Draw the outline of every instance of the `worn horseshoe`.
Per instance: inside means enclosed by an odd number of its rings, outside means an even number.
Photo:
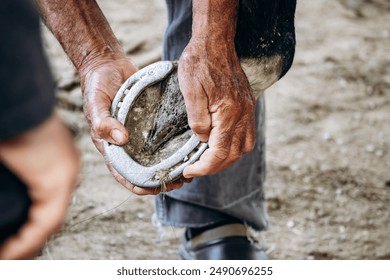
[[[207,143],[201,143],[191,131],[191,136],[185,142],[181,143],[179,148],[170,156],[155,164],[148,166],[142,164],[130,155],[124,146],[118,146],[104,141],[104,148],[108,160],[118,173],[131,183],[139,187],[154,188],[176,180],[181,177],[184,168],[198,160],[207,147]],[[138,71],[129,78],[120,88],[115,97],[111,107],[111,112],[112,116],[125,125],[129,117],[133,113],[132,109],[137,99],[143,94],[148,94],[147,89],[167,78],[178,65],[170,61],[160,61],[144,68]],[[163,178],[160,175],[163,170],[168,175]]]

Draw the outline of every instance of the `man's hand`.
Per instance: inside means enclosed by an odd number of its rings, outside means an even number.
[[[128,59],[124,57],[120,58],[103,58],[95,58],[91,64],[87,64],[80,69],[80,74],[83,94],[85,103],[84,110],[86,117],[91,127],[91,136],[95,145],[104,158],[107,166],[116,180],[128,189],[139,195],[158,194],[163,188],[150,189],[137,187],[131,184],[114,169],[107,159],[103,147],[103,140],[118,145],[122,145],[127,144],[129,135],[125,127],[117,120],[111,117],[110,110],[111,104],[119,88],[125,81],[130,76],[137,71],[136,66]],[[182,186],[183,182],[175,182],[175,183],[167,185],[165,190],[172,190]]]
[[[47,239],[61,227],[72,191],[76,183],[79,169],[79,157],[71,135],[67,128],[62,124],[58,117],[54,115],[41,125],[15,138],[0,143],[0,161],[22,180],[26,184],[29,195],[32,202],[27,221],[14,236],[7,239],[0,247],[0,259],[29,259],[34,257],[44,245]]]
[[[184,51],[179,62],[179,77],[180,87],[184,97],[187,109],[189,125],[200,141],[208,141],[209,147],[203,154],[198,161],[184,170],[184,176],[188,178],[213,174],[225,168],[237,160],[245,153],[249,152],[253,149],[255,141],[255,124],[254,120],[255,102],[249,83],[241,67],[235,50],[234,43],[237,7],[238,1],[224,0],[205,1],[193,0],[193,30],[192,39]]]

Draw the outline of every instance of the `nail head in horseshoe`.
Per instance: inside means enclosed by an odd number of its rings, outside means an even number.
[[[107,158],[110,163],[118,173],[131,183],[137,186],[147,188],[154,188],[176,180],[181,177],[185,167],[197,161],[207,147],[207,143],[203,143],[199,141],[190,129],[175,137],[160,149],[149,154],[144,151],[146,138],[150,132],[156,113],[156,109],[161,101],[163,89],[169,89],[175,91],[175,94],[181,94],[178,86],[177,77],[177,63],[170,61],[161,61],[150,65],[138,71],[129,78],[121,87],[118,91],[111,106],[111,114],[128,129],[129,135],[129,141],[126,145],[120,146],[104,142],[104,147]],[[166,174],[162,179],[161,174]]]

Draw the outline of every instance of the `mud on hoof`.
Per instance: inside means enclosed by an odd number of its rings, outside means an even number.
[[[141,187],[157,187],[175,180],[181,176],[184,167],[196,161],[207,147],[207,143],[200,143],[189,128],[187,121],[187,115],[184,100],[179,88],[177,73],[177,64],[173,62],[163,61],[148,66],[137,72],[126,81],[116,95],[111,110],[112,115],[125,125],[129,133],[128,143],[122,147],[105,143],[106,154],[114,168],[131,183]],[[161,178],[161,172],[168,175]]]

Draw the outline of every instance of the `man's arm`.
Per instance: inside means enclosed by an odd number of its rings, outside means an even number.
[[[136,66],[127,58],[122,48],[113,33],[107,21],[95,0],[70,0],[66,1],[52,0],[35,0],[45,23],[60,43],[76,68],[80,75],[86,106],[86,116],[91,125],[93,133],[114,144],[125,144],[127,140],[127,131],[119,122],[111,118],[108,110],[116,92],[122,82],[137,70]],[[113,81],[101,81],[99,90],[96,92],[98,86],[87,78],[90,78],[89,74],[99,67],[110,64],[116,69]]]
[[[84,68],[88,68],[89,64],[94,64],[98,57],[118,59],[126,57],[122,49],[111,29],[107,21],[95,0],[71,0],[63,1],[41,0],[35,0],[43,20],[47,26],[58,40],[65,51],[78,71],[85,71]]]
[[[255,101],[252,95],[249,83],[241,67],[236,52],[234,42],[236,27],[238,4],[239,0],[193,0],[193,16],[192,37],[179,62],[179,77],[180,87],[185,99],[190,127],[202,141],[209,141],[209,147],[201,157],[199,161],[184,170],[184,176],[188,178],[213,174],[225,168],[237,160],[244,154],[252,150],[255,142],[255,132],[254,121]]]
[[[129,136],[125,127],[118,121],[110,116],[110,107],[116,93],[125,80],[138,70],[132,61],[127,58],[95,0],[35,0],[39,8],[41,16],[48,27],[58,40],[80,74],[81,86],[84,98],[84,112],[91,127],[91,136],[97,148],[103,156],[110,171],[117,181],[133,192],[140,195],[149,194],[158,194],[162,188],[150,189],[140,188],[132,185],[115,171],[106,158],[103,147],[103,140],[119,145],[126,144]],[[167,186],[168,191],[182,186],[183,182],[176,182]]]

